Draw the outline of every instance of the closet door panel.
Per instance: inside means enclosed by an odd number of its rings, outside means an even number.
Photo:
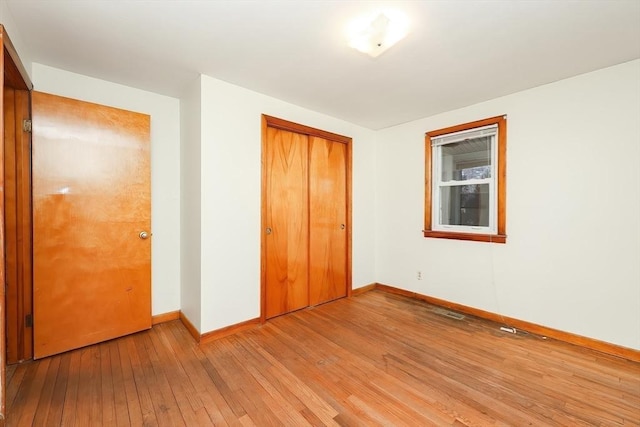
[[[309,185],[309,193],[310,249],[309,253],[310,267],[309,292],[311,306],[346,296],[347,292],[347,150],[346,144],[312,136],[310,140]]]
[[[308,136],[269,127],[267,131],[266,164],[266,227],[265,232],[266,258],[266,317],[269,318],[306,307],[309,303],[308,288]]]

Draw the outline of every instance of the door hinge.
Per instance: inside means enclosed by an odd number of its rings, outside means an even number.
[[[33,318],[32,314],[27,314],[25,317],[25,327],[33,327]]]
[[[26,120],[23,120],[23,131],[26,132],[31,133],[32,131],[32,120],[28,119],[24,119]]]

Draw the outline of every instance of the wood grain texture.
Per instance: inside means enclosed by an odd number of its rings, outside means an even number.
[[[152,316],[152,325],[154,325],[174,320],[179,319],[180,319],[180,312],[180,310],[173,311],[160,314]]]
[[[471,317],[460,321],[437,314],[437,307],[415,299],[376,290],[357,296],[275,318],[265,325],[198,346],[179,321],[166,322],[140,333],[33,362],[11,366],[8,370],[8,426],[52,425],[134,425],[205,426],[209,425],[304,426],[312,425],[475,426],[500,425],[640,426],[640,364],[552,340],[544,340],[532,335],[515,336],[498,332],[498,324]]]
[[[309,302],[312,306],[343,297],[347,295],[347,235],[348,231],[347,204],[347,144],[312,136],[310,137],[309,188]]]
[[[351,142],[351,138],[349,137],[326,131],[278,118],[266,115],[263,115],[264,122],[269,127],[276,129],[286,130],[295,133],[312,136],[317,136],[317,137],[347,144]]]
[[[5,249],[7,323],[7,363],[14,363],[32,358],[32,328],[26,325],[26,316],[32,314],[32,281],[31,232],[32,228],[31,213],[31,168],[30,135],[22,130],[23,120],[30,119],[30,96],[29,91],[4,87],[4,134],[5,203]]]
[[[180,311],[179,314],[179,318],[182,323],[192,337],[198,342],[200,341],[200,336],[201,336],[199,331],[182,311]]]
[[[373,290],[377,288],[378,283],[373,283],[368,285],[358,288],[352,290],[352,296],[357,296],[362,294]]]
[[[145,115],[41,93],[33,92],[33,161],[34,341],[34,357],[42,357],[151,327],[150,241],[138,238],[142,230],[150,232],[150,117]]]
[[[7,320],[5,290],[6,279],[5,272],[5,191],[4,168],[5,162],[4,153],[6,144],[15,144],[15,140],[7,139],[5,135],[5,116],[8,107],[10,109],[22,103],[21,98],[29,100],[29,92],[33,87],[26,71],[3,25],[0,25],[0,129],[4,133],[0,139],[0,259],[2,259],[0,266],[0,291],[0,427],[5,426],[6,402],[6,371],[7,349]],[[19,92],[25,91],[24,97],[21,93],[16,97],[18,104],[9,105],[5,104],[5,91],[11,89]],[[14,115],[14,119],[19,119],[18,115]],[[18,343],[21,337],[18,336]],[[19,292],[15,292],[17,297]]]
[[[376,289],[387,292],[421,300],[434,305],[451,309],[463,313],[499,323],[503,325],[511,327],[541,336],[552,338],[565,342],[626,359],[636,362],[640,362],[640,351],[605,342],[536,324],[522,320],[498,314],[452,302],[402,289],[387,285],[378,283],[368,290]]]
[[[309,305],[309,293],[308,288],[309,266],[308,252],[309,248],[308,177],[308,136],[269,127],[267,131],[266,149],[266,203],[265,232],[266,318],[270,318],[305,307]]]
[[[255,318],[246,321],[240,322],[236,324],[230,325],[226,327],[204,333],[200,335],[199,341],[202,345],[218,339],[241,332],[242,331],[254,328],[261,324],[261,318]]]
[[[298,242],[307,245],[307,254],[301,252],[303,246],[299,243],[294,257],[307,256],[306,292],[307,301],[303,304],[301,296],[298,304],[289,309],[284,306],[281,292],[278,301],[273,302],[272,297],[279,294],[268,291],[277,269],[273,268],[275,254],[269,251],[274,248],[275,236],[263,232],[261,242],[261,321],[294,310],[322,303],[351,294],[351,220],[352,216],[351,205],[351,138],[269,116],[262,115],[262,220],[263,230],[275,230],[272,226],[274,215],[278,215],[284,223],[289,222],[288,218],[293,218],[293,226],[306,221],[306,235]],[[297,188],[291,191],[291,185],[285,179],[281,185],[277,182],[284,174],[278,172],[279,165],[272,171],[274,155],[272,147],[274,138],[282,135],[294,135],[304,141],[307,155],[304,173],[306,182],[305,197],[286,205],[281,201],[296,194]],[[274,211],[270,206],[274,202],[283,204]],[[279,258],[284,259],[284,253],[281,249]],[[300,215],[305,216],[302,221],[297,220]],[[297,286],[302,286],[302,280],[298,280]],[[300,175],[298,182],[304,181]],[[273,304],[281,306],[274,309]]]
[[[6,318],[6,293],[5,286],[0,286],[0,427],[4,425],[6,413],[6,359],[7,353]],[[5,234],[4,175],[4,146],[5,142],[4,135],[0,139],[1,146],[0,147],[0,260],[0,284],[6,283],[5,268]],[[4,54],[7,37],[4,27],[0,25],[0,59],[0,91],[2,91],[2,96],[0,96],[0,108],[2,112],[0,115],[0,129],[4,130],[4,97],[6,58]]]
[[[18,251],[17,234],[18,228],[16,182],[16,149],[14,141],[16,136],[15,121],[15,90],[8,87],[4,89],[3,113],[4,117],[4,202],[5,254],[4,258],[6,291],[6,320],[7,324],[6,331],[6,364],[19,362],[19,355],[18,343],[22,324],[21,320],[22,308],[18,282]]]
[[[18,247],[18,282],[20,286],[19,293],[20,300],[19,305],[22,309],[20,320],[21,328],[18,341],[19,353],[19,360],[26,360],[33,357],[33,328],[26,324],[26,316],[33,314],[33,293],[32,236],[33,225],[32,218],[32,185],[31,174],[32,170],[31,155],[31,134],[20,128],[24,120],[31,119],[31,93],[26,90],[16,90],[15,103],[16,115],[15,119],[16,135],[15,143],[16,149],[16,192],[17,198],[16,215],[18,219],[17,239]]]

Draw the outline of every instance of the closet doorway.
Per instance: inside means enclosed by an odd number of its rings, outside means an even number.
[[[261,251],[261,319],[264,320],[304,308],[320,304],[350,295],[351,287],[351,138],[263,115],[262,132],[262,228]]]

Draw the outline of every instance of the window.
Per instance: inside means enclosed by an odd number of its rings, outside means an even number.
[[[425,167],[426,174],[425,197],[425,222],[424,237],[431,237],[506,243],[506,117],[500,116],[425,133]]]

